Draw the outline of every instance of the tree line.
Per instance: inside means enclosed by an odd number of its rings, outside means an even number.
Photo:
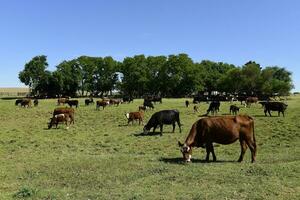
[[[153,94],[165,97],[181,97],[194,94],[200,92],[207,92],[216,91],[230,93],[241,93],[249,95],[264,95],[271,96],[275,94],[282,95],[287,95],[293,87],[291,73],[282,67],[276,66],[267,66],[263,68],[257,63],[253,61],[249,61],[242,66],[236,66],[231,64],[206,60],[199,62],[195,62],[186,54],[177,54],[179,55],[159,56],[152,56],[138,55],[131,57],[126,57],[122,62],[114,60],[111,56],[103,57],[97,57],[83,56],[70,60],[66,60],[57,65],[55,71],[51,71],[47,70],[48,64],[46,55],[40,55],[33,58],[25,64],[24,69],[19,74],[19,78],[21,82],[30,87],[32,95],[44,97],[71,96],[83,96],[87,95],[100,96],[106,95],[110,92],[115,91],[123,95],[134,97],[140,97],[146,94]]]

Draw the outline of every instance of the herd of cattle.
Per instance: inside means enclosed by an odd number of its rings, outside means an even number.
[[[215,116],[219,111],[221,102],[217,100],[211,101],[205,114],[197,121],[193,125],[184,143],[178,142],[184,159],[187,162],[191,161],[192,148],[197,147],[205,148],[207,153],[206,157],[206,161],[209,161],[209,156],[211,152],[214,161],[216,161],[216,157],[214,151],[213,143],[226,144],[230,144],[238,140],[239,140],[241,148],[241,153],[238,161],[242,162],[247,146],[250,149],[252,157],[252,162],[254,162],[256,158],[256,142],[254,132],[254,122],[253,118],[247,115],[237,115],[240,108],[236,105],[230,105],[229,109],[230,115],[226,116]],[[57,101],[57,105],[69,105],[69,107],[61,107],[55,108],[48,124],[48,130],[54,126],[57,128],[59,123],[65,123],[68,129],[70,124],[74,124],[75,118],[75,110],[73,106],[78,108],[79,104],[79,100],[71,100],[68,98],[59,98]],[[147,134],[152,128],[155,133],[156,127],[160,127],[160,136],[163,132],[163,125],[173,125],[173,133],[177,122],[180,133],[182,124],[180,122],[179,111],[175,109],[176,110],[162,110],[154,113],[151,117],[146,125],[144,125],[143,134]],[[154,109],[154,104],[157,102],[162,103],[162,98],[158,97],[153,98],[144,98],[144,104],[138,107],[138,111],[134,112],[125,113],[128,125],[135,121],[139,121],[139,124],[144,123],[144,112],[148,109]],[[264,109],[265,117],[268,113],[271,117],[271,111],[277,111],[279,117],[281,112],[283,116],[287,106],[285,103],[277,101],[258,101],[258,97],[249,97],[244,99],[246,107],[250,107],[252,103],[260,103]],[[114,99],[105,98],[96,101],[96,110],[99,110],[100,106],[104,108],[109,105],[113,105],[118,106],[123,103],[128,103],[133,102],[133,98]],[[32,107],[32,99],[25,98],[27,99],[17,99],[14,105],[19,105],[22,107]],[[86,107],[94,103],[93,97],[84,100]],[[194,112],[198,112],[197,100],[196,102],[194,98]],[[34,98],[33,102],[34,106],[38,106],[38,100]],[[187,99],[184,106],[189,107],[190,103]],[[209,117],[209,112],[213,115]]]

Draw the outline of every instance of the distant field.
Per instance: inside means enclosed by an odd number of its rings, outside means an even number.
[[[13,100],[0,100],[0,199],[130,199],[230,199],[300,199],[300,124],[299,120],[300,112],[300,96],[293,96],[287,101],[288,107],[285,117],[277,117],[277,113],[273,113],[274,117],[265,117],[261,105],[255,105],[250,108],[242,108],[240,113],[247,113],[255,118],[255,131],[258,148],[256,164],[250,163],[250,152],[248,148],[243,164],[236,162],[240,153],[240,147],[238,142],[230,145],[216,145],[215,150],[218,162],[204,163],[205,155],[205,149],[194,149],[192,163],[184,164],[181,160],[182,156],[177,145],[179,139],[182,143],[187,135],[191,126],[200,117],[192,111],[192,106],[185,108],[184,103],[185,99],[163,99],[163,104],[155,104],[155,110],[146,112],[145,123],[154,112],[164,109],[178,109],[183,127],[183,133],[179,133],[177,125],[175,133],[171,133],[171,126],[165,126],[163,136],[155,135],[141,136],[142,127],[137,124],[126,126],[125,112],[137,110],[138,106],[142,104],[142,100],[134,100],[134,103],[108,107],[104,110],[95,111],[95,105],[84,106],[84,99],[80,99],[80,107],[76,110],[75,123],[67,130],[63,124],[57,129],[46,130],[51,113],[56,106],[56,99],[41,100],[38,107],[26,109],[15,106]],[[227,114],[229,110],[229,103],[221,103],[220,114]],[[208,104],[200,102],[199,107],[202,115],[207,108]]]
[[[5,88],[1,88],[0,86],[0,97],[18,96],[26,96],[27,93],[29,93],[29,88],[21,88],[17,87]]]

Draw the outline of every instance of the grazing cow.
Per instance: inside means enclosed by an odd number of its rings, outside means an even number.
[[[50,121],[48,125],[48,129],[49,129],[54,125],[55,125],[57,129],[57,127],[59,123],[65,123],[67,127],[68,130],[68,121],[70,125],[71,123],[71,119],[69,115],[70,114],[64,113],[60,113],[62,114],[58,114],[54,115],[51,119],[50,117]]]
[[[264,108],[266,103],[270,101],[259,101],[261,102],[257,102],[262,105],[262,108]]]
[[[89,104],[93,104],[94,102],[93,98],[87,98],[89,99],[85,99],[85,105],[88,106]]]
[[[271,112],[269,111],[278,111],[278,116],[280,116],[280,111],[282,114],[284,118],[284,113],[288,105],[282,102],[266,102],[264,106],[265,109],[264,110],[265,116],[267,116],[267,111],[271,117]]]
[[[197,112],[198,114],[199,110],[198,112],[198,106],[194,105],[193,109],[195,114]]]
[[[101,106],[103,107],[103,111],[104,109],[108,104],[109,106],[109,101],[103,100],[99,100],[97,101],[96,102],[96,108],[98,111]]]
[[[139,106],[138,110],[141,111],[146,111],[146,106]]]
[[[246,101],[246,106],[249,107],[250,107],[252,103],[257,103],[258,99],[258,97],[247,97],[245,103]]]
[[[66,108],[55,108],[53,114],[53,118],[55,115],[62,114],[66,114],[68,115],[70,119],[70,123],[73,123],[74,125],[74,120],[75,110],[72,108],[64,107]]]
[[[58,98],[57,103],[57,105],[62,105],[60,104],[64,105],[66,103],[68,103],[66,102],[70,99],[68,98]]]
[[[192,147],[199,147],[206,148],[206,161],[209,162],[209,154],[212,153],[213,157],[213,161],[216,161],[216,157],[214,151],[213,143],[226,144],[230,144],[234,142],[239,139],[241,148],[241,153],[238,162],[242,162],[247,146],[251,149],[252,162],[255,162],[256,156],[256,142],[254,132],[254,119],[246,115],[238,115],[236,116],[231,116],[209,117],[203,118],[197,121],[193,125],[183,145],[179,141],[178,144],[181,148],[181,151],[183,155],[183,159],[187,162],[191,161]]]
[[[239,102],[240,100],[241,105],[243,105],[243,101],[247,102],[246,101],[247,97],[245,96],[237,96],[236,98]]]
[[[15,105],[18,106],[20,104],[21,106],[21,104],[23,100],[24,99],[18,99],[15,101]]]
[[[159,96],[156,96],[152,97],[151,101],[155,103],[157,102],[162,103],[162,98]]]
[[[123,102],[129,102],[127,103],[133,102],[133,98],[131,97],[126,96],[122,98],[123,100]]]
[[[119,106],[120,103],[122,103],[122,100],[120,99],[110,99],[109,101],[110,105],[115,105]]]
[[[35,107],[38,106],[39,101],[37,100],[39,99],[34,99],[34,101],[33,102]]]
[[[79,104],[78,100],[67,100],[66,102],[70,107],[75,106],[77,107],[75,108],[78,108],[78,104]]]
[[[235,105],[231,105],[230,108],[230,115],[232,112],[233,115],[237,115],[237,113],[238,113],[240,108]]]
[[[190,104],[188,100],[185,101],[185,106],[188,107],[189,107],[189,103]]]
[[[132,125],[134,120],[139,120],[139,125],[140,125],[142,121],[142,125],[143,123],[144,114],[143,111],[140,111],[136,112],[130,112],[125,114],[125,115],[128,120],[128,126],[131,121],[132,123]]]
[[[163,110],[153,114],[148,122],[144,127],[144,134],[148,133],[153,126],[153,132],[155,132],[155,128],[156,130],[157,126],[160,126],[160,133],[162,136],[163,128],[163,124],[172,124],[173,126],[173,131],[171,132],[174,132],[175,128],[175,122],[177,122],[178,126],[181,133],[181,125],[179,115],[179,111],[177,110]]]
[[[151,109],[154,109],[154,106],[152,102],[148,100],[144,100],[143,106],[148,107]]]
[[[219,111],[220,103],[219,101],[212,101],[209,106],[208,110],[207,111],[207,116],[209,113],[210,112],[214,115]]]
[[[31,99],[23,99],[21,103],[21,107],[24,107],[24,109],[27,105],[27,108],[31,107],[32,104]]]

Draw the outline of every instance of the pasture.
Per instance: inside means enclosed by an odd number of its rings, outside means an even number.
[[[143,127],[136,124],[127,126],[126,111],[136,111],[142,100],[136,100],[132,103],[106,107],[97,111],[94,104],[89,106],[84,106],[84,99],[80,99],[80,106],[75,112],[75,123],[67,130],[65,125],[59,125],[58,129],[47,130],[47,124],[56,105],[56,99],[46,100],[40,100],[39,106],[27,109],[15,106],[13,100],[0,100],[0,199],[176,199],[300,199],[300,124],[299,120],[300,112],[300,96],[292,96],[288,101],[286,117],[277,117],[277,113],[273,112],[273,117],[265,117],[260,104],[254,105],[249,108],[240,108],[240,114],[246,113],[255,118],[255,132],[257,143],[257,163],[250,163],[250,150],[246,151],[244,162],[240,163],[236,162],[240,153],[240,147],[238,142],[230,145],[215,145],[215,151],[217,158],[217,162],[204,163],[206,153],[204,149],[193,149],[192,162],[187,164],[182,162],[182,156],[177,145],[177,140],[184,141],[193,123],[199,119],[198,115],[206,112],[209,104],[203,103],[198,104],[200,113],[193,113],[193,103],[187,109],[184,104],[186,99],[163,99],[163,104],[156,104],[154,111],[146,111],[144,122],[145,124],[154,112],[164,109],[179,109],[183,132],[179,133],[177,125],[174,134],[171,126],[164,126],[163,137],[158,134],[141,135]],[[222,102],[219,115],[228,114],[230,103]]]

